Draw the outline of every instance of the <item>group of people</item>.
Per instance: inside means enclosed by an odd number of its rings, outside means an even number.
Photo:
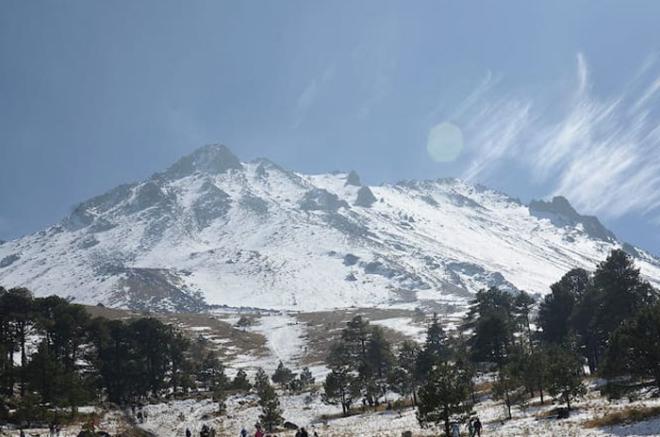
[[[477,416],[471,417],[468,421],[467,425],[468,437],[481,437],[482,425],[479,418]],[[454,422],[451,427],[451,437],[460,437],[461,435],[460,430],[460,426],[458,422]]]
[[[204,424],[201,429],[199,435],[199,437],[216,437],[216,432],[215,428],[211,427],[210,427],[206,424]],[[186,427],[185,436],[188,437],[192,437],[192,433],[190,429]]]
[[[266,434],[260,424],[255,424],[255,432],[252,436],[244,427],[240,432],[240,437],[277,437],[277,435],[271,434]],[[311,436],[308,431],[304,427],[300,427],[296,432],[295,437],[319,437],[318,433],[315,430]]]
[[[143,410],[143,406],[140,404],[139,406],[135,404],[131,404],[131,411],[133,415],[133,416],[137,421],[137,422],[141,424],[147,421],[147,419],[148,415],[146,410]]]
[[[49,436],[52,437],[60,437],[61,427],[58,423],[53,422],[49,422]]]

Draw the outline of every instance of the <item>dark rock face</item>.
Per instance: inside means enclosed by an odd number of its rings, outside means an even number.
[[[446,265],[447,271],[453,278],[453,282],[465,285],[459,274],[470,277],[473,279],[486,284],[490,287],[497,287],[503,290],[513,291],[517,291],[517,289],[513,284],[506,280],[500,272],[486,270],[485,268],[477,264],[466,262],[451,262]]]
[[[369,187],[363,186],[358,190],[357,197],[355,203],[356,206],[367,207],[367,208],[377,201],[376,197],[373,194]]]
[[[16,254],[12,254],[5,257],[1,260],[0,261],[0,268],[4,268],[9,266],[15,262],[16,261],[20,259],[20,255]]]
[[[226,146],[214,144],[205,146],[182,158],[174,164],[163,174],[158,176],[165,176],[169,178],[176,179],[191,175],[195,172],[210,174],[221,174],[231,169],[242,170],[243,167],[240,161]]]
[[[225,192],[209,181],[206,181],[199,190],[200,195],[192,205],[192,212],[200,228],[205,228],[214,220],[224,216],[229,210],[231,206],[231,197]]]
[[[354,265],[358,262],[359,258],[358,256],[349,253],[344,256],[343,260],[343,264],[346,266],[350,266]]]
[[[331,193],[324,189],[314,189],[309,191],[308,191],[300,202],[300,208],[308,211],[313,210],[317,210],[329,212],[336,212],[340,207],[349,208],[348,202],[340,200],[336,194]]]
[[[359,175],[353,170],[351,170],[347,176],[347,178],[345,184],[347,186],[351,185],[354,186],[361,186],[361,183]]]
[[[257,196],[248,194],[242,196],[239,201],[239,203],[242,207],[251,211],[259,215],[264,216],[268,214],[268,203],[263,199]]]
[[[131,191],[136,185],[123,184],[99,196],[94,197],[76,206],[72,212],[63,222],[64,227],[68,230],[73,231],[89,226],[94,222],[96,216],[105,213],[119,204],[129,198]]]
[[[167,193],[165,193],[157,183],[151,181],[137,187],[134,192],[133,197],[125,208],[125,212],[128,214],[139,212],[159,204],[163,204],[173,199],[169,197]]]
[[[123,301],[128,302],[129,309],[137,310],[162,311],[185,311],[196,312],[205,310],[207,306],[200,293],[187,289],[178,275],[169,269],[145,268],[135,268],[115,266],[112,273],[122,273],[124,277],[120,284],[120,292],[115,297],[119,302]]]
[[[561,196],[555,196],[551,202],[533,200],[535,201],[530,202],[529,209],[531,215],[541,218],[549,219],[555,226],[574,226],[581,224],[585,233],[595,239],[606,241],[616,241],[616,237],[613,233],[603,226],[597,218],[593,216],[580,215],[572,206],[567,199]]]

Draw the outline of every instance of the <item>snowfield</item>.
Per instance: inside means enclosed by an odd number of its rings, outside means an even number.
[[[305,311],[353,307],[416,308],[458,311],[477,289],[493,286],[542,294],[569,269],[576,267],[592,269],[614,248],[625,247],[651,283],[660,285],[660,262],[650,254],[616,240],[595,218],[581,216],[562,198],[529,206],[501,193],[453,179],[364,186],[354,172],[307,175],[289,171],[263,158],[243,164],[224,146],[207,146],[180,160],[169,169],[138,183],[122,186],[80,204],[63,222],[44,230],[0,245],[0,284],[6,287],[27,286],[39,296],[53,293],[74,298],[76,302],[135,309],[197,311],[210,304],[269,309]]]
[[[512,421],[502,421],[506,414],[501,403],[486,399],[476,405],[475,410],[484,425],[483,436],[502,437],[531,436],[548,437],[602,437],[606,436],[627,437],[642,436],[647,437],[660,435],[660,417],[638,422],[610,427],[593,428],[585,427],[587,421],[605,414],[629,408],[660,407],[660,398],[633,401],[619,401],[610,403],[591,392],[581,401],[576,403],[575,410],[568,419],[560,420],[544,416],[555,407],[548,401],[545,406],[531,406],[524,411],[514,407]],[[337,417],[340,410],[337,406],[325,405],[318,394],[288,395],[280,392],[280,400],[284,418],[288,421],[316,432],[322,437],[370,437],[374,436],[399,437],[405,431],[411,431],[413,436],[436,436],[441,433],[438,429],[421,429],[412,409],[359,413],[346,418]],[[198,400],[193,399],[172,401],[149,405],[142,410],[147,413],[147,419],[139,427],[159,437],[183,437],[187,427],[196,437],[204,424],[214,427],[218,436],[238,436],[242,427],[254,433],[254,425],[260,413],[255,395],[242,396],[234,395],[227,400],[228,412],[224,415],[216,415],[217,405],[208,399]],[[102,417],[100,428],[112,434],[126,428],[126,412],[108,411]],[[68,427],[60,437],[74,437],[81,427]],[[280,436],[293,436],[296,432],[280,430],[273,434]],[[27,431],[33,435],[46,435],[43,429]],[[1,435],[18,436],[18,431],[8,431]],[[461,429],[462,437],[468,434],[464,425]]]

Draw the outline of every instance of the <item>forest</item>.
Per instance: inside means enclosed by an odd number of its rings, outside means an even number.
[[[34,298],[27,288],[0,289],[0,422],[24,426],[32,423],[65,422],[75,417],[79,406],[108,403],[127,410],[143,403],[205,395],[217,403],[217,415],[223,415],[228,395],[255,393],[261,410],[259,421],[268,431],[280,429],[285,421],[278,397],[318,389],[325,403],[337,406],[340,415],[347,416],[381,408],[387,393],[398,393],[397,408],[414,408],[419,425],[440,427],[449,436],[452,421],[463,420],[478,408],[477,381],[491,378],[491,396],[505,404],[510,419],[512,406],[528,404],[532,399],[560,404],[559,414],[569,416],[573,402],[585,393],[585,376],[597,376],[606,380],[602,394],[614,400],[641,386],[660,386],[660,305],[657,291],[642,278],[631,257],[623,251],[615,250],[591,272],[581,269],[569,270],[539,302],[526,292],[492,288],[477,292],[459,326],[449,330],[437,314],[428,317],[425,341],[389,342],[383,329],[359,314],[351,319],[328,348],[325,364],[329,372],[318,384],[307,367],[296,373],[280,362],[272,376],[260,368],[252,378],[241,368],[229,379],[219,356],[202,338],[193,338],[151,316],[120,320],[92,317],[84,307],[55,296]]]

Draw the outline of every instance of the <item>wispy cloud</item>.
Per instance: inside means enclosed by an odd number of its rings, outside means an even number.
[[[548,106],[527,97],[512,95],[498,95],[489,88],[484,91],[482,85],[476,88],[478,98],[468,97],[460,118],[469,148],[469,161],[462,175],[467,179],[488,179],[506,170],[515,163],[528,170],[531,178],[541,185],[547,187],[547,195],[565,194],[580,210],[610,217],[617,217],[630,213],[643,214],[660,224],[660,77],[647,77],[658,68],[654,58],[645,63],[635,77],[616,95],[598,98],[592,90],[593,81],[585,57],[578,53],[574,88],[570,93],[558,99],[556,105]]]
[[[335,71],[334,65],[327,67],[320,76],[311,80],[298,97],[296,102],[293,128],[297,128],[302,123],[308,112],[318,97],[321,88],[334,77]]]

